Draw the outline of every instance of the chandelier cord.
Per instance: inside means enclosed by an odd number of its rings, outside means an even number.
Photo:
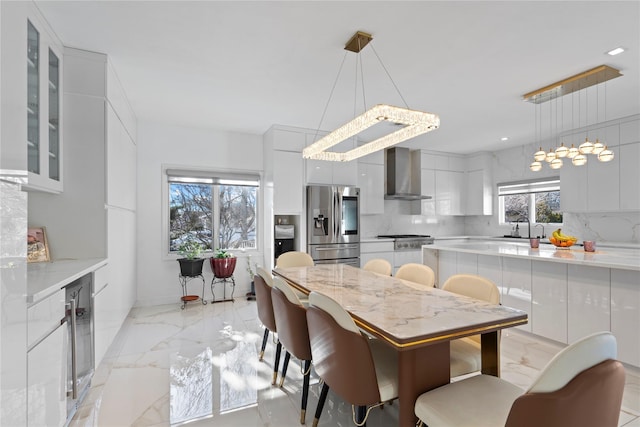
[[[370,44],[373,51],[381,65],[388,77],[391,81],[395,89],[402,100],[406,108],[409,109],[409,107],[405,99],[402,95],[398,87],[381,59],[374,47],[372,41]]]
[[[360,67],[360,78],[362,87],[363,107],[363,111],[367,111],[366,93],[365,88],[364,73],[363,66],[362,57],[360,53],[358,53],[358,59]],[[356,95],[354,95],[354,96],[354,118],[356,115],[355,103]],[[356,76],[356,83],[357,81],[357,74]],[[356,70],[357,72],[357,67]]]
[[[347,52],[344,53],[343,59],[339,67],[339,69],[335,79],[331,90],[326,104],[324,108],[323,112],[314,137],[314,141],[315,141],[319,133],[329,105],[331,100],[339,78],[344,64],[347,56]]]

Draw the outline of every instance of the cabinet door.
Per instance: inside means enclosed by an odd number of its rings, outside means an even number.
[[[640,168],[637,166],[640,165],[640,142],[619,146],[619,153],[616,153],[620,160],[620,210],[640,210]]]
[[[426,199],[414,202],[420,205],[419,214],[424,215],[430,215],[432,216],[436,214],[436,174],[435,170],[429,169],[421,169],[421,195],[431,196],[431,199]]]
[[[107,154],[107,205],[116,206],[132,210],[136,210],[136,148],[128,133],[119,118],[111,107],[107,102],[107,142],[106,146]]]
[[[482,255],[478,255],[477,259],[478,269],[478,275],[482,276],[492,281],[500,288],[503,281],[502,270],[502,257],[496,256]],[[502,301],[502,293],[501,295],[501,303]]]
[[[640,325],[640,289],[638,286],[638,271],[611,269],[611,332],[618,338],[618,359],[626,363],[636,366],[640,366],[640,341],[638,338],[638,325]]]
[[[384,214],[384,166],[376,164],[358,163],[358,181],[357,185],[360,189],[361,210],[361,214]]]
[[[588,200],[588,210],[592,212],[613,211],[618,211],[620,206],[620,156],[615,156],[613,160],[605,163],[598,161],[595,156],[590,155],[587,166],[588,176],[587,194]],[[563,190],[562,197],[567,193]]]
[[[605,268],[568,264],[568,343],[571,343],[583,337],[596,332],[610,330],[610,270]]]
[[[27,377],[28,382],[27,403],[27,426],[63,426],[66,421],[66,392],[67,358],[66,350],[67,346],[67,324],[61,324],[53,332],[27,353]]]
[[[333,184],[333,175],[332,162],[327,161],[315,160],[306,160],[306,180],[307,184],[322,184],[329,185]]]
[[[531,260],[503,257],[502,283],[497,285],[501,290],[503,305],[527,312],[529,319],[528,324],[516,327],[531,333],[532,317],[532,311]]]
[[[303,210],[303,160],[299,152],[279,151],[275,150],[274,155],[274,214],[300,214]]]
[[[466,180],[465,215],[491,215],[492,211],[491,184],[487,182],[485,175],[487,173],[483,170],[478,170],[474,171],[470,171],[466,173]]]
[[[461,252],[457,254],[457,273],[460,274],[474,274],[474,275],[478,273],[478,256],[479,255]]]
[[[587,165],[580,166],[568,165],[560,169],[561,186],[562,190],[561,197],[561,210],[565,212],[585,212],[587,209]],[[595,159],[589,158],[589,162]],[[570,160],[565,161],[570,162]]]
[[[451,276],[457,273],[457,253],[453,251],[444,251],[440,250],[438,257],[438,285],[440,286]]]
[[[94,272],[94,346],[95,368],[99,365],[120,327],[119,319],[116,308],[118,306],[117,301],[114,291],[114,287],[109,287],[108,269],[108,265],[99,269]]]
[[[463,215],[464,180],[464,173],[462,172],[437,170],[435,173],[435,187],[436,199],[435,201],[436,213],[440,215]]]
[[[29,17],[26,23],[27,31],[26,51],[27,55],[27,89],[26,93],[27,103],[27,167],[29,174],[28,187],[49,192],[62,192],[62,135],[61,131],[62,115],[61,97],[62,91],[62,50],[51,38],[43,19],[34,12]]]
[[[531,320],[533,333],[548,338],[567,344],[567,264],[562,263],[542,262],[534,261],[532,265],[532,303]]]
[[[332,182],[334,185],[353,186],[357,186],[358,176],[358,169],[355,162],[332,162]]]

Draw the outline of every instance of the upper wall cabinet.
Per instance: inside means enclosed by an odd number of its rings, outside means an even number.
[[[2,24],[3,33],[1,53],[2,71],[2,138],[13,142],[3,145],[3,159],[0,166],[7,169],[28,171],[28,184],[25,188],[56,193],[62,192],[63,187],[62,100],[62,44],[32,3],[14,2],[3,7]]]

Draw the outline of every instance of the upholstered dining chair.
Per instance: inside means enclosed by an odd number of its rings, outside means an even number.
[[[265,270],[261,267],[257,267],[257,274],[254,278],[254,283],[258,315],[259,320],[263,324],[265,329],[259,358],[260,362],[263,358],[268,338],[270,332],[277,334],[277,327],[274,314],[272,299],[271,289],[273,285],[273,278],[270,273]],[[272,385],[275,385],[277,376],[281,351],[281,344],[278,339],[276,346],[276,350],[273,371]]]
[[[282,253],[277,259],[276,262],[276,268],[303,267],[310,267],[315,265],[313,258],[308,254],[304,252],[294,251]],[[308,297],[303,293],[295,289],[293,289],[299,299],[304,305],[308,305]]]
[[[317,426],[329,388],[351,405],[355,423],[360,426],[365,423],[371,409],[398,397],[398,369],[397,352],[379,340],[372,340],[363,335],[349,314],[332,298],[316,292],[311,292],[309,296],[309,306],[307,310],[307,321],[314,367],[317,374],[324,381],[312,426]]]
[[[490,280],[482,276],[470,274],[456,274],[449,277],[442,286],[443,290],[485,301],[494,304],[500,304],[500,295],[498,287]],[[451,377],[454,377],[481,370],[481,335],[476,335],[468,337],[450,341]]]
[[[428,287],[434,287],[435,283],[435,273],[431,268],[425,265],[416,263],[408,263],[401,266],[396,272],[395,277],[397,278],[424,285]]]
[[[379,258],[377,259],[372,259],[367,262],[362,268],[365,270],[377,273],[378,274],[386,276],[390,276],[392,272],[392,266],[388,261],[384,259]]]
[[[281,278],[275,277],[273,282],[274,286],[271,290],[274,314],[277,327],[279,340],[286,352],[282,368],[281,380],[279,386],[283,386],[287,371],[289,361],[291,355],[304,362],[303,381],[300,422],[304,425],[306,412],[312,358],[307,323],[305,306],[301,303],[293,289]]]
[[[487,375],[478,375],[445,385],[422,394],[415,403],[415,415],[430,427],[491,426],[520,427],[594,427],[617,426],[621,405],[625,379],[624,366],[616,360],[617,354],[616,338],[609,332],[600,332],[588,336],[563,349],[546,366],[526,392],[505,380]]]
[[[282,268],[295,267],[314,266],[314,261],[312,257],[308,254],[304,252],[294,251],[282,253],[277,259],[276,262],[276,268],[280,267]]]

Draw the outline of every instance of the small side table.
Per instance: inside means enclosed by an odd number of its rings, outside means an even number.
[[[212,303],[223,302],[229,301],[234,302],[233,296],[235,289],[235,281],[233,275],[222,278],[214,277],[211,282]],[[223,296],[222,299],[216,299],[214,291],[215,285],[221,283],[222,283]],[[231,294],[230,298],[226,298],[226,292],[227,282],[231,282]]]
[[[204,294],[205,280],[202,274],[194,276],[185,276],[179,275],[179,282],[182,288],[182,292],[183,296],[181,298],[182,304],[180,309],[184,309],[187,303],[196,301],[201,300],[202,304],[204,305],[208,304],[204,298]],[[202,297],[195,295],[187,295],[187,284],[190,280],[198,278],[202,280]]]

